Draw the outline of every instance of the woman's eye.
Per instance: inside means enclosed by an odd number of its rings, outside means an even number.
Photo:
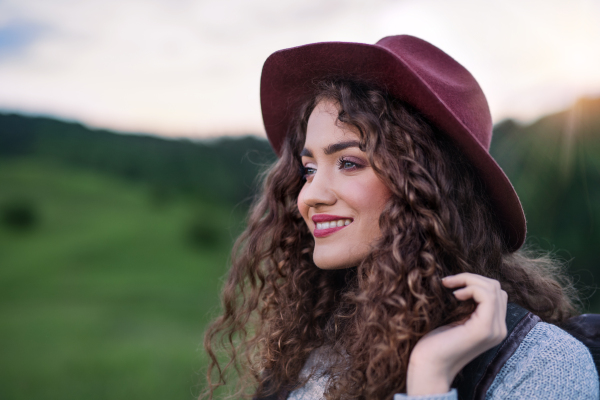
[[[346,171],[351,170],[355,170],[361,168],[362,166],[360,163],[346,159],[342,158],[338,161],[338,165],[339,169],[346,170]]]
[[[306,180],[309,176],[310,177],[316,173],[316,169],[311,167],[303,167],[303,176]]]

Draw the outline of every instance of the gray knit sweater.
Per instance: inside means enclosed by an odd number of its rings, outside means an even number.
[[[590,352],[583,344],[561,329],[553,325],[539,322],[528,334],[519,347],[499,372],[487,393],[486,400],[512,399],[600,399],[598,376]],[[328,379],[319,367],[325,361],[322,354],[315,353],[308,359],[300,376],[308,376],[312,373],[310,380],[302,387],[297,389],[289,394],[288,400],[322,400]],[[457,400],[456,389],[445,394],[428,396],[408,396],[404,394],[396,394],[393,400]]]

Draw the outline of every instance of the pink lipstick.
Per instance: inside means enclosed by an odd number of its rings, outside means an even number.
[[[345,217],[333,215],[323,214],[317,214],[312,217],[312,219],[315,224],[315,229],[313,233],[315,238],[319,238],[331,235],[331,234],[340,230],[352,223],[353,219]]]

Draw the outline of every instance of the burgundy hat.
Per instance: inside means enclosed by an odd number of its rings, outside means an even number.
[[[299,106],[311,96],[311,83],[323,78],[335,75],[344,78],[367,79],[388,91],[392,96],[412,106],[423,114],[437,128],[451,137],[475,167],[485,185],[503,230],[504,237],[511,251],[515,251],[523,244],[526,234],[526,221],[520,201],[508,178],[489,153],[492,131],[491,117],[486,99],[476,80],[464,67],[438,48],[418,38],[406,35],[385,37],[374,45],[342,42],[315,43],[275,52],[267,59],[263,67],[261,81],[261,106],[267,136],[276,153],[280,155],[283,142],[293,119],[299,111]]]

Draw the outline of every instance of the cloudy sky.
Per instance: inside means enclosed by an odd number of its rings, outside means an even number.
[[[259,83],[262,64],[269,54],[279,49],[320,41],[348,41],[372,43],[387,35],[411,34],[429,41],[446,51],[469,69],[479,81],[488,98],[495,122],[510,116],[526,121],[567,106],[581,96],[600,96],[600,0],[300,0],[0,0],[0,110],[49,115],[80,121],[92,126],[172,136],[195,137],[245,133],[263,134],[259,101]]]

